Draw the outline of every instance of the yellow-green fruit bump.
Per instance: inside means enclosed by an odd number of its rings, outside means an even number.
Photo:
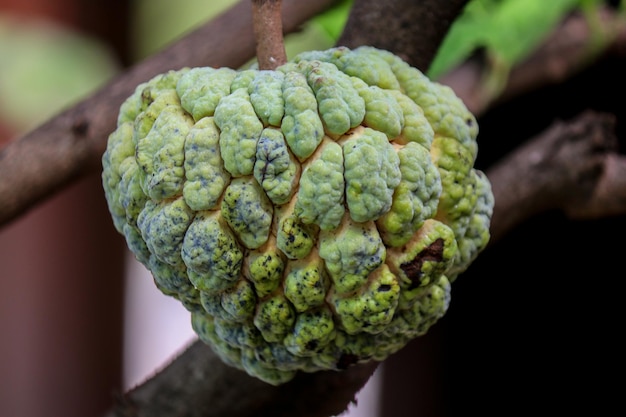
[[[273,207],[271,203],[259,184],[253,178],[247,177],[234,179],[225,191],[221,206],[221,214],[228,224],[245,247],[252,249],[256,249],[267,241],[272,223]]]
[[[328,281],[322,260],[317,257],[309,257],[309,258],[297,261],[291,262],[286,275],[284,285],[284,291],[285,295],[297,312],[302,312],[308,309],[322,305],[324,303],[328,286]]]
[[[102,184],[115,229],[122,235],[138,261],[151,271],[157,289],[179,301],[190,312],[193,330],[222,361],[272,385],[284,384],[300,372],[339,371],[359,363],[383,360],[432,327],[448,311],[453,283],[487,246],[494,199],[488,178],[476,167],[478,126],[475,119],[450,88],[429,80],[424,74],[389,51],[365,46],[353,49],[340,47],[302,53],[274,70],[259,70],[256,64],[241,70],[203,67],[172,70],[139,84],[122,105],[102,159]]]
[[[123,228],[126,223],[127,214],[124,206],[121,200],[127,198],[122,192],[119,185],[125,171],[120,170],[122,163],[127,159],[136,165],[136,161],[134,157],[135,146],[132,139],[134,130],[133,122],[123,122],[109,137],[106,150],[103,156],[103,167],[102,180],[109,211],[112,217],[114,225],[118,232],[122,233]]]
[[[272,203],[279,205],[288,202],[293,194],[297,185],[297,182],[300,166],[290,152],[283,135],[280,130],[273,128],[266,128],[262,132],[257,145],[256,154],[256,160],[254,166],[254,177],[263,189]]]
[[[219,217],[218,212],[202,212],[197,214],[185,235],[181,250],[183,259],[189,271],[189,277],[192,282],[199,290],[208,292],[219,291],[231,287],[239,277],[243,260],[243,253],[240,246],[233,233],[227,225],[225,220]]]
[[[173,265],[182,264],[181,249],[188,229],[193,220],[193,214],[182,198],[171,201],[165,201],[158,203],[148,200],[138,219],[138,227],[145,242],[147,247],[153,255],[163,262]]]
[[[371,273],[385,261],[386,249],[373,222],[356,223],[347,218],[338,229],[331,231],[325,231],[320,234],[319,256],[324,259],[326,268],[332,280],[334,291],[339,294],[346,294],[356,290],[367,282]]]
[[[351,137],[343,143],[344,163],[344,175],[346,183],[346,203],[352,219],[357,222],[363,222],[376,219],[389,210],[391,206],[394,190],[400,182],[401,174],[399,166],[400,162],[397,152],[389,142],[385,134],[370,128],[365,128]]]
[[[154,200],[160,200],[173,197],[180,194],[185,180],[185,171],[183,167],[185,138],[192,123],[191,117],[180,107],[173,105],[168,105],[159,114],[147,135],[139,140],[136,147],[136,155],[138,164],[140,165],[145,176],[145,180],[143,188],[147,195]]]
[[[257,143],[264,126],[255,113],[248,94],[244,89],[237,89],[236,91],[220,100],[214,114],[215,123],[220,128],[220,150],[225,168],[232,176],[252,175],[255,159]]]
[[[388,252],[387,263],[392,271],[398,278],[403,289],[400,300],[401,304],[412,303],[419,293],[417,289],[431,285],[449,270],[452,266],[458,251],[458,246],[453,232],[447,225],[429,218],[412,238],[401,248],[391,248]]]
[[[494,200],[490,184],[485,174],[480,171],[474,169],[472,172],[476,179],[476,192],[478,196],[474,211],[464,235],[457,238],[459,248],[454,265],[447,273],[451,281],[455,280],[457,276],[466,270],[476,258],[489,241],[489,225],[491,217],[493,213]]]
[[[274,241],[271,247],[263,247],[251,252],[246,259],[246,277],[253,283],[255,291],[258,297],[264,297],[276,290],[282,281],[283,273],[285,269],[285,256],[275,245]]]
[[[266,70],[262,70],[256,72],[254,77],[248,87],[248,91],[251,103],[256,114],[266,127],[268,125],[275,126],[280,126],[285,110],[282,87],[284,75],[280,72]]]
[[[301,259],[305,257],[310,253],[314,246],[316,241],[314,230],[315,229],[306,225],[296,216],[292,214],[280,218],[278,222],[278,227],[277,246],[289,259]]]
[[[146,203],[148,198],[143,192],[141,186],[140,169],[135,159],[127,156],[118,167],[122,177],[119,180],[119,195],[118,199],[125,211],[127,225],[135,228],[137,224],[137,220]]]
[[[432,161],[431,156],[427,149],[414,142],[410,142],[398,151],[400,162],[401,181],[399,185],[395,188],[390,209],[377,220],[377,225],[386,244],[393,247],[398,247],[409,241],[426,220],[434,216],[437,209],[442,189],[441,178],[438,169]]]
[[[299,188],[294,212],[305,224],[316,224],[323,230],[332,230],[338,226],[345,213],[344,202],[344,190],[345,186],[343,153],[341,147],[334,142],[327,140],[319,155],[312,156],[308,162],[301,176]]]
[[[321,307],[316,309],[306,311],[298,316],[294,326],[293,332],[288,335],[285,339],[285,345],[288,350],[295,355],[300,356],[313,356],[333,339],[335,335],[335,326],[332,314],[328,307]]]
[[[205,117],[197,122],[189,131],[185,140],[184,149],[184,170],[186,174],[186,180],[183,187],[183,193],[186,203],[194,210],[208,210],[216,207],[223,192],[230,180],[230,174],[225,170],[219,147],[219,138],[220,132],[212,117]]]
[[[237,74],[237,71],[227,68],[221,68],[217,69],[205,67],[191,69],[183,75],[176,85],[176,90],[180,98],[182,107],[198,121],[204,117],[213,116],[216,108],[221,98],[230,94],[230,84]]]
[[[254,318],[254,323],[261,333],[267,342],[280,342],[291,330],[296,317],[296,313],[293,306],[285,296],[281,294],[276,294],[260,302]]]
[[[307,80],[314,92],[318,103],[318,110],[327,132],[332,135],[340,135],[357,126],[361,123],[365,115],[365,103],[352,84],[350,77],[338,70],[334,65],[313,61],[309,63],[302,61],[299,65],[307,76]]]
[[[340,318],[342,328],[349,334],[355,334],[360,332],[373,333],[379,333],[392,319],[398,302],[400,291],[400,286],[396,278],[389,270],[387,266],[383,265],[373,272],[369,283],[354,294],[346,297],[335,294],[332,299],[336,311]]]
[[[287,72],[284,78],[283,91],[283,95],[285,106],[285,113],[281,125],[281,129],[291,150],[298,159],[305,159],[311,155],[315,150],[324,137],[324,129],[323,124],[317,109],[318,105],[314,92],[308,84],[304,74],[297,72]]]
[[[391,139],[397,137],[401,134],[404,123],[404,116],[402,107],[398,102],[394,94],[388,90],[383,89],[377,86],[369,86],[365,82],[358,78],[352,78],[353,83],[360,96],[364,99],[366,111],[364,119],[364,124],[374,129],[384,133]]]

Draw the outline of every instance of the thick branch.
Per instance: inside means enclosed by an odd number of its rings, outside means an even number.
[[[136,86],[158,74],[185,66],[226,66],[237,68],[250,60],[255,54],[255,43],[252,25],[250,0],[243,0],[207,24],[199,28],[161,52],[138,64],[115,78],[94,94],[6,146],[0,154],[0,226],[25,213],[36,204],[88,172],[93,172],[101,169],[100,160],[105,148],[108,134],[114,130],[119,107],[123,100],[131,94]],[[308,19],[331,6],[335,0],[322,0],[307,2],[296,0],[285,0],[283,4],[284,28],[285,32],[292,32]]]
[[[491,182],[496,202],[491,225],[492,241],[496,241],[521,222],[538,213],[550,210],[561,210],[574,217],[587,218],[621,214],[626,214],[626,158],[617,155],[618,142],[615,133],[615,118],[611,115],[595,113],[588,111],[569,122],[559,122],[537,137],[531,140],[489,169],[486,173]]]
[[[283,29],[281,11],[281,0],[252,0],[253,14],[253,25],[256,42],[256,55],[260,70],[272,70],[285,63],[287,60],[283,37]]]
[[[392,51],[414,66],[424,71],[428,68],[449,28],[467,2],[467,0],[450,0],[443,2],[436,0],[392,0],[388,1],[372,0],[355,0],[353,8],[344,30],[337,44],[352,48],[363,45],[369,45]]]
[[[325,417],[339,414],[345,410],[377,367],[375,362],[359,365],[342,372],[327,371],[308,374],[302,373],[288,383],[280,386],[269,385],[242,372],[226,365],[202,342],[197,341],[163,371],[147,382],[120,398],[119,404],[106,417],[223,417],[273,416],[278,417]]]

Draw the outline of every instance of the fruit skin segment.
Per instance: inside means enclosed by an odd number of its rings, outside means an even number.
[[[139,85],[120,108],[116,130],[110,134],[103,160],[102,184],[113,223],[139,261],[151,271],[156,285],[164,294],[177,298],[190,311],[193,330],[223,361],[275,386],[291,380],[298,371],[342,370],[353,364],[373,360],[381,361],[427,331],[448,310],[452,284],[487,245],[494,201],[488,178],[473,166],[478,152],[476,119],[448,87],[438,84],[388,51],[365,46],[354,49],[340,47],[303,53],[275,70],[212,68],[187,68],[169,71]]]

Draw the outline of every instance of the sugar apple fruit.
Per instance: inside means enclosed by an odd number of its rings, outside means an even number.
[[[452,283],[487,245],[494,200],[487,177],[473,166],[477,155],[477,121],[450,88],[432,81],[391,52],[369,47],[338,47],[323,51],[306,52],[274,70],[199,67],[167,72],[141,84],[121,106],[116,129],[110,136],[103,158],[103,186],[113,222],[138,260],[150,270],[160,291],[176,298],[190,311],[193,330],[223,361],[275,386],[290,380],[298,371],[339,370],[359,362],[384,359],[424,332],[447,312]]]

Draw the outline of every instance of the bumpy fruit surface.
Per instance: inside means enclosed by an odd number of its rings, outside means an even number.
[[[487,245],[493,198],[487,177],[475,169],[477,122],[450,88],[434,82],[390,52],[368,47],[353,49],[341,48],[303,53],[275,70],[212,68],[187,68],[162,74],[138,86],[120,109],[117,128],[110,136],[103,160],[103,186],[114,224],[138,260],[151,271],[159,290],[180,300],[191,313],[193,330],[227,363],[274,385],[288,381],[299,371],[338,370],[363,361],[384,359],[424,332],[444,314],[449,304],[451,284]]]

